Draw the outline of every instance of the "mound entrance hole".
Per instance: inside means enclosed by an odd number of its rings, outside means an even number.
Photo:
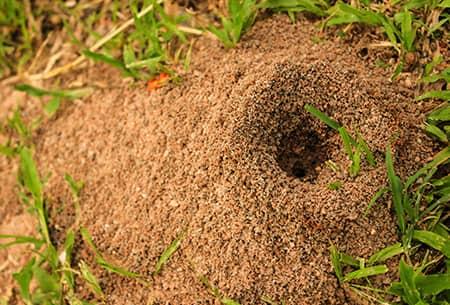
[[[281,169],[287,173],[290,176],[306,181],[311,182],[315,180],[318,174],[317,171],[329,158],[330,154],[330,147],[326,143],[325,139],[317,132],[310,129],[298,128],[293,131],[285,135],[281,140],[278,149],[277,161]]]

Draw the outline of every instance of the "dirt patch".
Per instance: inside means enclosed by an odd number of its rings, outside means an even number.
[[[226,51],[208,39],[200,39],[195,46],[192,70],[181,84],[148,94],[143,87],[133,87],[126,83],[110,90],[100,90],[87,100],[66,108],[39,132],[36,155],[42,168],[53,173],[47,186],[52,204],[51,216],[53,237],[57,242],[73,219],[70,196],[62,178],[65,171],[87,183],[81,197],[84,224],[92,234],[96,243],[108,258],[139,273],[150,276],[159,255],[180,232],[186,230],[187,234],[180,249],[148,289],[132,281],[101,273],[101,280],[110,304],[146,304],[149,299],[156,304],[213,304],[214,300],[200,283],[196,275],[203,274],[226,294],[244,304],[260,304],[263,295],[292,304],[348,304],[353,302],[339,286],[330,266],[328,248],[331,242],[351,254],[365,257],[396,240],[395,219],[384,203],[377,204],[367,218],[362,215],[372,195],[387,182],[381,153],[389,140],[396,136],[394,147],[398,150],[408,148],[395,163],[402,175],[410,174],[432,155],[432,143],[420,130],[422,104],[412,103],[413,91],[388,83],[385,70],[369,66],[358,57],[357,50],[339,42],[314,43],[311,38],[318,34],[314,26],[304,20],[292,25],[287,17],[278,16],[258,22],[237,49]],[[324,111],[353,131],[359,130],[377,156],[378,165],[374,169],[364,163],[359,177],[351,178],[346,173],[349,164],[338,135],[303,110],[304,104],[310,104]],[[339,190],[329,190],[328,184],[337,180],[343,183]],[[341,170],[336,172],[325,165],[327,160],[333,160]]]

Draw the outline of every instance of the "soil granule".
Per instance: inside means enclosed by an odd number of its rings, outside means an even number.
[[[372,195],[387,183],[383,158],[386,145],[390,140],[397,156],[396,167],[401,176],[409,175],[433,155],[432,144],[419,128],[423,118],[422,104],[414,103],[412,90],[389,83],[387,72],[359,58],[357,49],[338,41],[316,41],[317,30],[310,22],[300,20],[294,25],[283,15],[258,21],[236,49],[224,50],[219,43],[203,38],[195,43],[190,71],[181,83],[151,93],[128,83],[106,90],[99,90],[86,100],[64,108],[55,119],[43,126],[37,137],[36,155],[41,169],[52,173],[47,186],[52,209],[50,213],[54,238],[59,241],[74,219],[69,192],[62,178],[66,172],[86,183],[81,196],[82,223],[91,233],[95,242],[108,259],[149,277],[159,256],[171,241],[184,231],[185,237],[180,248],[149,287],[96,269],[110,304],[217,304],[200,282],[197,276],[204,275],[227,296],[245,304],[262,304],[261,295],[290,304],[353,304],[346,291],[340,288],[330,263],[328,249],[331,243],[350,254],[365,257],[397,240],[395,219],[388,205],[389,197],[379,201],[365,218],[363,214]],[[303,110],[305,104],[314,105],[344,125],[352,132],[359,131],[377,157],[378,165],[372,168],[364,162],[359,176],[352,178],[348,175],[349,162],[338,134]],[[332,191],[327,185],[340,180],[343,187]],[[336,172],[326,165],[328,160],[335,162],[340,170]],[[77,257],[85,257],[90,252],[79,249]],[[107,67],[96,72],[111,77]]]

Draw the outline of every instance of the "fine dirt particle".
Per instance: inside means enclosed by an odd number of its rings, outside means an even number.
[[[362,215],[372,195],[387,182],[381,153],[395,134],[396,166],[403,177],[410,174],[432,155],[434,147],[418,126],[422,120],[420,105],[413,103],[413,92],[388,83],[384,70],[369,66],[360,57],[359,50],[338,42],[313,43],[316,28],[304,20],[292,25],[286,16],[276,16],[259,22],[244,38],[237,49],[226,51],[217,43],[202,38],[196,43],[192,63],[192,72],[186,75],[181,85],[165,88],[153,93],[124,84],[110,90],[99,90],[82,104],[68,107],[39,131],[36,154],[41,168],[53,173],[48,183],[53,238],[58,241],[74,219],[69,192],[62,178],[65,171],[87,183],[81,197],[83,225],[87,227],[99,248],[110,260],[149,277],[160,254],[180,232],[187,229],[187,235],[180,248],[147,289],[134,281],[102,273],[101,280],[110,304],[146,304],[149,299],[156,304],[214,304],[214,299],[199,282],[197,276],[202,274],[228,296],[244,304],[261,304],[260,297],[264,295],[291,304],[355,304],[339,286],[330,266],[328,249],[330,242],[349,254],[367,257],[375,251],[396,241],[395,219],[384,202],[377,203],[367,218]],[[358,130],[378,157],[378,164],[374,169],[364,162],[359,176],[351,179],[346,172],[349,165],[338,134],[303,110],[305,104],[314,105],[353,131]],[[333,160],[342,170],[337,174],[325,165],[326,160]],[[339,190],[329,190],[328,184],[337,180],[343,183]],[[63,202],[64,212],[57,212]]]

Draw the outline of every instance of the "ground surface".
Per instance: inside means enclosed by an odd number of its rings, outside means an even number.
[[[337,41],[316,39],[318,31],[309,21],[300,21],[294,25],[284,15],[259,20],[236,49],[226,51],[217,43],[203,37],[194,46],[191,71],[184,76],[182,83],[149,93],[142,86],[120,81],[120,75],[108,68],[88,71],[112,86],[106,89],[99,89],[88,99],[64,106],[55,118],[40,127],[35,138],[37,162],[44,173],[52,173],[46,188],[51,199],[50,216],[53,237],[57,243],[74,220],[74,211],[70,204],[70,193],[62,178],[65,172],[86,183],[81,196],[82,223],[91,233],[100,250],[111,260],[134,271],[150,276],[158,257],[168,244],[183,231],[187,233],[182,245],[148,289],[137,282],[96,270],[108,297],[107,304],[146,304],[150,300],[157,304],[214,304],[214,299],[200,283],[197,276],[204,275],[227,295],[243,304],[260,304],[263,295],[292,304],[348,304],[359,303],[348,292],[340,288],[330,266],[328,248],[331,242],[350,254],[365,257],[396,240],[395,218],[383,200],[364,218],[363,212],[374,193],[387,182],[381,153],[390,139],[394,139],[393,147],[397,152],[396,168],[402,176],[411,174],[433,155],[433,144],[419,128],[424,114],[431,105],[413,102],[414,91],[409,82],[390,84],[388,72],[374,65],[377,54],[369,50],[369,58],[361,58],[361,46]],[[302,110],[305,104],[312,104],[352,130],[358,129],[379,159],[375,169],[365,163],[358,178],[350,178],[346,170],[349,165],[338,134]],[[0,163],[0,233],[26,234],[32,231],[17,201],[15,191],[15,170],[3,156]],[[8,257],[4,266],[0,265],[0,282],[11,283],[11,274],[20,263],[13,261],[18,249],[0,252],[0,259]],[[338,179],[344,184],[339,190],[329,190],[328,184]],[[336,173],[324,164],[332,159],[342,171]],[[77,258],[90,256],[81,245],[77,249]],[[5,285],[0,293],[14,294]]]

